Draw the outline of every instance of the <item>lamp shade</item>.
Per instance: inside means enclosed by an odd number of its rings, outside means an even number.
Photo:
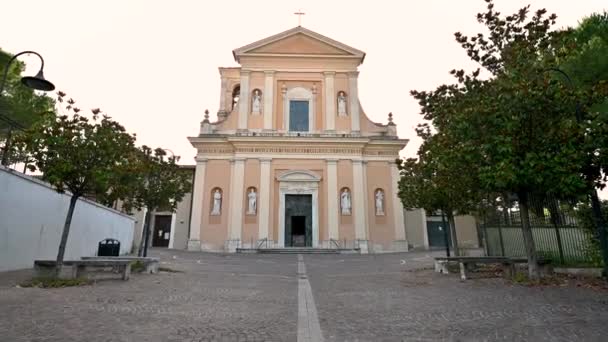
[[[36,90],[47,91],[51,91],[55,89],[55,87],[52,83],[45,79],[43,73],[42,69],[34,76],[27,76],[22,78],[21,80],[24,85],[28,87]]]

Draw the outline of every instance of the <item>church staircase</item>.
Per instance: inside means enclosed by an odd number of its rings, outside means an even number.
[[[352,249],[346,248],[323,248],[301,247],[287,247],[285,248],[238,248],[236,253],[247,253],[270,254],[359,254],[361,249],[357,248]]]

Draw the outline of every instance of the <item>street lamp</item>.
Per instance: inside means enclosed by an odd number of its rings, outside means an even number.
[[[44,64],[44,60],[41,55],[34,51],[23,51],[12,56],[7,63],[5,67],[2,81],[0,84],[0,97],[2,97],[8,74],[9,68],[12,62],[15,61],[18,56],[25,54],[33,54],[39,57],[41,61],[40,71],[34,76],[26,76],[21,79],[22,84],[32,89],[44,91],[51,91],[55,89],[55,87],[52,83],[45,79],[43,74]],[[2,157],[0,164],[4,166],[8,165],[8,155],[10,147],[10,142],[12,135],[12,130],[14,122],[11,124],[12,119],[9,123],[10,124],[3,150]],[[18,128],[20,125],[16,124]]]
[[[49,81],[45,79],[43,74],[44,64],[44,60],[41,55],[34,51],[25,51],[18,53],[11,57],[5,67],[4,72],[2,83],[0,85],[0,97],[4,89],[8,74],[8,71],[11,64],[17,57],[26,54],[33,54],[39,57],[41,61],[41,66],[39,72],[34,76],[26,76],[21,79],[22,84],[28,87],[36,90],[47,91],[51,91],[55,89],[55,86]]]
[[[593,217],[598,230],[600,243],[604,265],[603,271],[602,273],[603,277],[608,277],[608,233],[606,230],[606,223],[602,214],[601,203],[595,186],[591,183],[591,192],[590,197],[591,197]],[[572,90],[574,89],[574,85],[568,74],[559,68],[549,68],[543,71],[551,71],[556,72],[562,75],[566,79],[568,87]],[[579,125],[583,120],[580,108],[580,104],[577,100],[576,109],[576,118]]]

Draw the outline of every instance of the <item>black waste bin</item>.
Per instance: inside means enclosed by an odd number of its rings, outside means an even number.
[[[105,239],[101,241],[100,240],[98,247],[98,251],[97,255],[100,256],[119,256],[120,248],[120,241],[113,239]]]

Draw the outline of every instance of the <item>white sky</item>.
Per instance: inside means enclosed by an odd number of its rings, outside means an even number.
[[[367,1],[287,0],[172,1],[116,0],[94,1],[72,0],[37,1],[31,0],[0,0],[0,47],[12,53],[33,49],[42,54],[46,61],[45,74],[58,88],[74,98],[81,109],[100,108],[138,136],[138,143],[167,148],[182,156],[182,163],[192,165],[195,152],[185,137],[197,135],[204,110],[208,108],[214,118],[218,108],[220,87],[218,66],[236,66],[230,51],[236,48],[296,26],[298,18],[292,13],[301,8],[305,13],[302,26],[367,52],[365,63],[360,67],[359,94],[364,109],[373,121],[386,123],[388,111],[394,113],[400,137],[412,140],[402,155],[414,156],[419,143],[413,129],[420,120],[419,107],[409,93],[411,89],[430,90],[443,83],[452,81],[448,70],[473,66],[462,49],[453,39],[453,32],[460,31],[468,35],[480,32],[481,26],[476,22],[475,14],[486,9],[484,0]],[[606,0],[495,0],[497,9],[508,14],[531,2],[533,10],[544,7],[558,15],[558,26],[573,26],[584,16],[608,8]],[[33,55],[21,59],[29,64],[28,72],[35,73],[39,63]]]

